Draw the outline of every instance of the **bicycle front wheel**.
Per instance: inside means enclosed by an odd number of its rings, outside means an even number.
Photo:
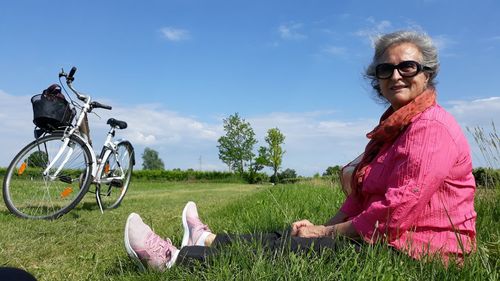
[[[58,132],[35,140],[22,149],[15,157],[8,168],[3,182],[3,197],[9,211],[22,218],[37,219],[55,219],[66,213],[75,207],[83,197],[87,191],[91,182],[92,159],[90,151],[82,140],[74,136],[69,137],[69,141],[66,146],[62,134]]]
[[[101,175],[101,184],[96,188],[103,208],[106,209],[112,209],[118,207],[122,201],[128,189],[133,168],[134,160],[134,151],[132,145],[127,141],[123,141],[117,144],[116,152],[111,152],[107,158],[101,162],[104,164]]]

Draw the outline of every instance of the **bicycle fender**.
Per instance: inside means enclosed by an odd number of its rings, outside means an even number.
[[[131,161],[132,159],[132,164],[134,167],[135,163],[135,150],[133,146],[130,142],[130,141],[123,139],[119,139],[114,142],[114,145],[119,145],[117,144],[123,143],[128,144],[132,149],[132,155],[131,153],[132,158]]]

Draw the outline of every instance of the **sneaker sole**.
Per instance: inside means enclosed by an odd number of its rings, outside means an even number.
[[[187,221],[186,215],[188,207],[191,204],[195,204],[194,202],[190,201],[185,205],[185,206],[182,213],[182,222],[184,230],[183,239],[182,238],[181,248],[182,248],[187,245],[189,241],[190,233]]]
[[[129,226],[129,222],[133,213],[129,215],[126,222],[124,233],[124,242],[126,250],[129,256],[133,261],[140,269],[142,271],[146,271],[146,269],[145,267],[140,260],[137,254],[132,248],[129,241],[128,230]]]

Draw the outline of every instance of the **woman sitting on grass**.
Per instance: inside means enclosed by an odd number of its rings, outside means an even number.
[[[181,249],[174,247],[169,239],[163,240],[146,225],[137,214],[133,213],[128,217],[125,229],[125,245],[130,257],[139,263],[161,270],[170,267],[174,264],[195,260],[204,261],[221,250],[222,246],[236,240],[261,242],[264,248],[274,251],[286,248],[295,252],[307,251],[320,252],[324,249],[337,249],[342,243],[333,237],[342,236],[371,243],[378,241],[386,243],[391,247],[416,259],[437,256],[446,261],[451,257],[459,260],[475,248],[475,226],[476,214],[473,207],[475,188],[469,146],[463,133],[454,118],[436,103],[435,80],[438,70],[437,50],[427,35],[411,31],[400,31],[382,36],[376,41],[373,60],[366,70],[366,74],[377,94],[391,105],[382,116],[379,125],[367,135],[370,140],[363,154],[344,168],[342,177],[344,190],[351,190],[346,200],[338,212],[325,225],[315,225],[307,220],[295,221],[288,231],[265,234],[241,235],[214,234],[200,219],[195,204],[190,201],[185,207],[182,216],[184,231]]]

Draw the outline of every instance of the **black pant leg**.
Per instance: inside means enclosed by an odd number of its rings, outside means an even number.
[[[282,232],[274,232],[272,233],[239,234],[217,234],[215,239],[213,242],[211,247],[199,246],[185,246],[180,251],[176,263],[190,266],[191,264],[199,262],[200,263],[206,263],[208,259],[217,254],[225,246],[237,242],[251,243],[257,241],[261,243],[265,249],[273,249],[276,245],[276,241],[282,237]]]
[[[281,239],[283,233],[279,231],[268,233],[263,233],[241,234],[217,234],[216,238],[211,246],[216,247],[221,247],[225,245],[231,244],[235,242],[242,242],[251,243],[255,242],[259,243],[266,248],[273,247],[277,240]]]
[[[237,235],[231,234],[217,234],[215,239],[211,247],[197,246],[187,246],[181,249],[178,258],[177,263],[184,264],[188,264],[194,262],[206,263],[207,259],[215,255],[227,245],[236,242],[240,242],[251,243],[256,242],[261,244],[264,249],[273,252],[281,251],[285,252],[289,251],[302,254],[309,253],[321,254],[325,249],[329,249],[335,251],[351,242],[335,240],[329,237],[313,238],[306,238],[291,236],[291,229],[283,231],[278,231],[270,233],[261,233]]]
[[[193,264],[200,263],[205,264],[209,258],[217,254],[218,249],[214,247],[196,246],[186,246],[181,249],[176,260],[176,264],[179,264],[187,266],[192,266]]]
[[[286,231],[281,239],[277,241],[276,249],[288,249],[292,252],[297,253],[310,253],[321,254],[325,249],[329,249],[334,251],[338,249],[340,245],[338,243],[339,241],[334,239],[330,237],[310,238],[304,238],[295,236],[291,236],[291,231]]]
[[[319,253],[326,249],[336,250],[344,244],[343,241],[338,241],[330,237],[310,238],[304,238],[291,235],[291,230],[290,228],[283,231],[277,231],[270,233],[262,233],[238,235],[234,235],[222,234],[218,235],[213,245],[217,247],[237,241],[254,242],[256,241],[261,244],[263,248],[272,252],[288,250],[297,253],[302,253],[311,251]]]

